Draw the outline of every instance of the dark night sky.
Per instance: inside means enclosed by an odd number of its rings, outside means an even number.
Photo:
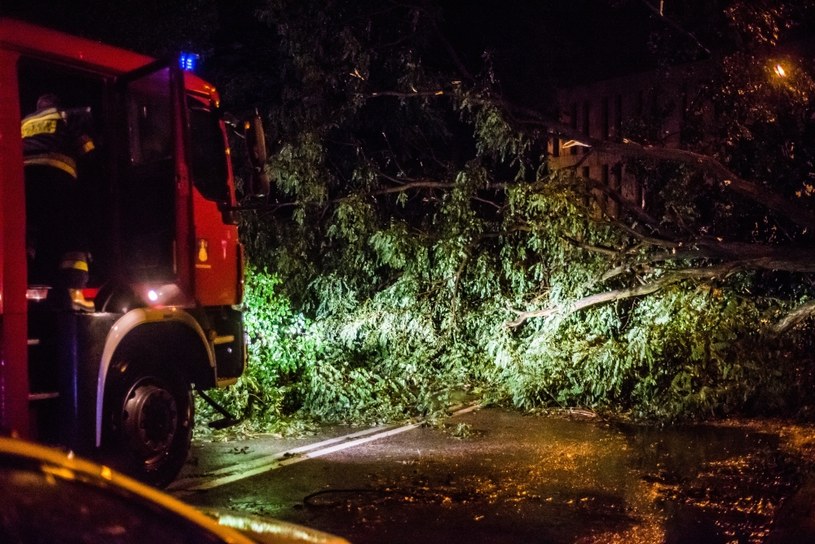
[[[623,2],[615,0],[616,8],[607,0],[435,0],[442,7],[444,14],[443,28],[473,71],[477,70],[483,53],[490,50],[496,71],[507,93],[524,100],[536,89],[578,81],[602,79],[646,67],[648,35],[655,25],[654,18],[640,2]],[[68,30],[93,36],[93,32],[83,31],[83,16],[100,5],[99,0],[80,3],[56,0],[4,0],[0,12],[26,18]],[[128,5],[128,10],[142,4],[145,10],[166,9],[161,2],[132,0]],[[225,1],[226,11],[235,9],[236,5]]]
[[[648,35],[654,24],[649,12],[639,4],[631,3],[624,7],[612,8],[603,0],[571,0],[567,2],[550,0],[530,1],[479,0],[475,2],[463,0],[449,0],[444,4],[448,9],[447,21],[450,32],[464,47],[469,46],[470,55],[478,54],[485,49],[493,49],[497,62],[523,70],[536,69],[544,77],[548,77],[547,71],[557,78],[598,79],[641,68],[649,57],[647,49]]]

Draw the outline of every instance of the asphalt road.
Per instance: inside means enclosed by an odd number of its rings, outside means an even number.
[[[756,422],[659,429],[614,424],[586,416],[531,416],[492,407],[463,413],[435,425],[402,424],[376,430],[332,428],[317,437],[295,440],[263,437],[237,442],[195,443],[192,459],[170,491],[191,504],[279,518],[338,534],[356,543],[533,543],[612,542],[638,543],[799,542],[814,541],[815,487],[810,476],[815,428]]]

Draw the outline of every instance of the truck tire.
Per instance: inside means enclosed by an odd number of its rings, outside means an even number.
[[[109,376],[112,380],[106,396],[107,420],[106,460],[115,468],[146,483],[159,487],[166,486],[175,478],[187,459],[192,435],[194,405],[190,386],[185,382],[164,363],[145,363],[142,358],[121,360],[112,366]]]

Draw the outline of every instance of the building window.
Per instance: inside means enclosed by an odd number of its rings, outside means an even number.
[[[596,200],[593,194],[593,190],[589,190],[584,193],[582,198],[582,202],[584,206],[588,208],[591,207]],[[589,180],[591,172],[589,166],[583,166],[581,169],[581,175],[584,180]],[[587,190],[590,186],[590,183],[586,183]]]
[[[610,188],[619,193],[621,191],[622,179],[622,164],[618,162],[613,167],[611,173]]]

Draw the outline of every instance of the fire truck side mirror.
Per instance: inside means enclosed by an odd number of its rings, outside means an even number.
[[[270,190],[270,180],[268,175],[265,170],[265,165],[268,158],[265,134],[262,120],[257,112],[253,117],[244,122],[244,130],[249,158],[252,169],[252,174],[251,185],[248,192],[251,196],[260,197],[268,195]]]

